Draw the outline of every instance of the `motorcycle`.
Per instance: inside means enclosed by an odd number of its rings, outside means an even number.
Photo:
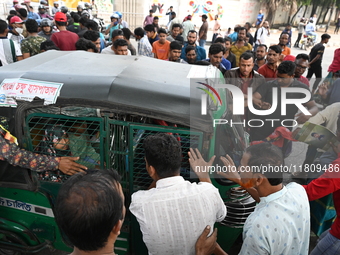
[[[303,37],[300,42],[300,47],[303,51],[303,49],[306,50],[311,46],[314,46],[315,42],[313,41],[315,41],[315,37],[312,35],[310,35],[304,34]]]

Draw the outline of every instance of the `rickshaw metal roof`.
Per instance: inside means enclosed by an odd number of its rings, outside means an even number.
[[[132,114],[140,114],[151,117],[166,120],[171,122],[188,126],[204,131],[211,131],[211,121],[202,124],[202,119],[195,121],[190,117],[190,108],[194,102],[200,110],[201,98],[199,92],[192,95],[188,75],[192,66],[188,64],[182,64],[141,56],[122,56],[90,53],[83,51],[48,51],[24,60],[0,68],[0,81],[9,78],[21,78],[53,82],[63,83],[56,105],[80,105],[88,107],[105,107]]]

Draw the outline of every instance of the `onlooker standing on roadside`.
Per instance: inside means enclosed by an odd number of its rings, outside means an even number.
[[[165,14],[168,15],[169,15],[169,24],[171,22],[172,18],[173,10],[173,6],[170,6],[167,13]]]
[[[246,28],[242,27],[240,27],[238,31],[238,40],[232,44],[230,51],[236,56],[236,66],[238,66],[239,61],[241,54],[247,51],[251,51],[252,50],[252,46],[248,43],[245,41],[246,37]]]
[[[340,14],[337,19],[337,21],[335,25],[336,25],[334,32],[334,34],[338,34],[338,33],[340,26]]]
[[[301,82],[305,84],[309,87],[310,86],[309,81],[306,77],[302,76],[302,75],[305,71],[307,69],[309,62],[309,56],[306,54],[301,53],[303,54],[298,54],[295,59],[296,68],[295,70],[295,74],[294,78]]]
[[[143,23],[143,27],[145,27],[145,26],[153,23],[153,18],[154,20],[153,15],[153,10],[149,10],[149,15],[146,16]]]
[[[227,37],[227,38],[218,37],[217,39],[216,37],[215,43],[219,43],[223,45],[225,47],[226,51],[223,57],[231,63],[231,68],[233,68],[237,67],[236,64],[236,56],[231,52],[230,51],[232,41],[231,38]]]
[[[315,45],[312,49],[309,55],[310,63],[309,62],[309,67],[307,75],[307,78],[310,80],[314,73],[316,78],[316,79],[313,86],[312,93],[313,94],[318,86],[320,81],[321,81],[322,75],[322,66],[321,66],[323,55],[325,48],[324,44],[328,43],[328,42],[331,37],[329,34],[323,34],[321,37],[321,42]]]
[[[166,30],[161,28],[158,32],[159,34],[159,40],[154,42],[152,46],[152,51],[154,54],[154,56],[155,58],[164,60],[168,59],[170,48],[170,41],[169,41],[166,39],[167,35]]]
[[[303,33],[304,33],[306,24],[306,22],[305,18],[301,18],[299,23],[298,26],[298,37],[294,45],[294,47],[298,48],[299,46],[300,41]]]
[[[255,54],[256,58],[254,64],[253,70],[258,71],[259,68],[266,64],[267,46],[264,44],[260,44],[259,46],[258,44]]]
[[[292,35],[291,24],[287,24],[286,27],[281,34],[282,35],[283,33],[287,33],[289,36],[287,45],[290,49],[291,45],[291,41]]]
[[[134,30],[135,37],[138,42],[138,55],[142,56],[153,57],[152,48],[147,36],[145,34],[143,28],[139,27]]]
[[[212,43],[214,43],[216,38],[217,38],[218,34],[218,31],[220,31],[220,27],[221,27],[219,22],[218,21],[218,15],[215,15],[215,24],[214,22],[213,32]]]
[[[266,59],[267,59],[267,63],[262,66],[258,69],[258,72],[266,78],[269,79],[276,79],[277,77],[277,69],[281,52],[282,51],[280,46],[278,45],[273,45],[269,47]]]
[[[187,16],[187,20],[183,22],[182,26],[183,28],[183,33],[182,35],[184,39],[185,44],[187,41],[187,37],[188,33],[190,30],[194,30],[195,28],[195,26],[193,22],[191,21],[192,17],[193,16],[189,15]]]
[[[27,38],[22,40],[21,43],[21,50],[23,58],[25,59],[38,54],[41,53],[40,46],[40,44],[46,40],[47,39],[38,35],[38,27],[39,29],[38,23],[35,21],[37,20],[29,19],[25,23],[28,34]]]
[[[255,42],[254,51],[256,52],[257,47],[262,44],[266,44],[266,39],[270,34],[269,28],[269,24],[268,21],[265,21],[261,27],[257,29],[256,33],[255,31],[255,36],[254,40]]]
[[[207,15],[203,14],[205,15],[202,15],[202,22],[203,22],[199,30],[199,38],[198,36],[199,46],[200,46],[204,48],[207,38],[208,26],[207,17],[208,19]]]
[[[282,50],[280,58],[280,61],[283,61],[284,57],[288,55],[291,55],[291,51],[289,47],[287,46],[289,42],[289,34],[285,32],[282,32],[279,39],[279,44],[278,44],[281,48]]]

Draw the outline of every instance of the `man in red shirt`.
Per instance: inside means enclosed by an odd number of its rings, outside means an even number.
[[[334,147],[334,151],[338,154],[338,158],[334,161],[332,163],[323,175],[316,179],[315,179],[307,185],[303,185],[307,193],[309,201],[319,199],[329,194],[333,194],[334,205],[337,215],[335,220],[330,229],[326,231],[321,235],[317,245],[310,254],[312,255],[327,254],[338,254],[340,247],[340,170],[340,143],[337,147],[333,146]],[[340,142],[340,119],[338,116],[337,125],[337,138]]]
[[[278,62],[282,51],[280,46],[278,45],[272,45],[271,47],[270,45],[267,55],[267,63],[262,66],[258,69],[258,73],[259,73],[264,76],[264,77],[269,79],[273,79],[277,78],[277,72]]]
[[[309,81],[306,77],[302,76],[302,75],[306,70],[308,66],[309,62],[309,56],[306,54],[301,53],[303,54],[299,54],[296,56],[295,63],[296,65],[295,74],[294,78],[301,82],[305,84],[309,87],[310,86]]]
[[[68,32],[66,28],[67,24],[67,18],[65,14],[61,12],[57,12],[54,17],[55,23],[57,27],[60,32],[59,32],[52,34],[51,39],[60,50],[65,51],[69,51],[76,50],[75,44],[78,40],[79,38],[77,34],[69,31]]]

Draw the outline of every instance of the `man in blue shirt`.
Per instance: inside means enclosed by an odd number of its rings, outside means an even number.
[[[196,55],[196,61],[198,61],[206,59],[206,52],[204,48],[199,46],[196,44],[197,38],[197,31],[193,30],[190,30],[188,33],[187,39],[187,43],[185,43],[183,48],[182,49],[180,58],[186,61],[187,62],[186,52],[185,51],[186,47],[190,45],[191,46],[195,47]]]
[[[261,27],[262,24],[264,20],[264,14],[262,13],[262,9],[260,9],[259,12],[258,16],[257,14],[256,27]]]
[[[226,50],[222,45],[218,43],[215,43],[211,45],[209,49],[209,58],[205,60],[211,63],[211,65],[212,65],[218,68],[223,74],[224,75],[226,71],[231,69],[231,65],[230,61],[226,60],[223,56]]]

